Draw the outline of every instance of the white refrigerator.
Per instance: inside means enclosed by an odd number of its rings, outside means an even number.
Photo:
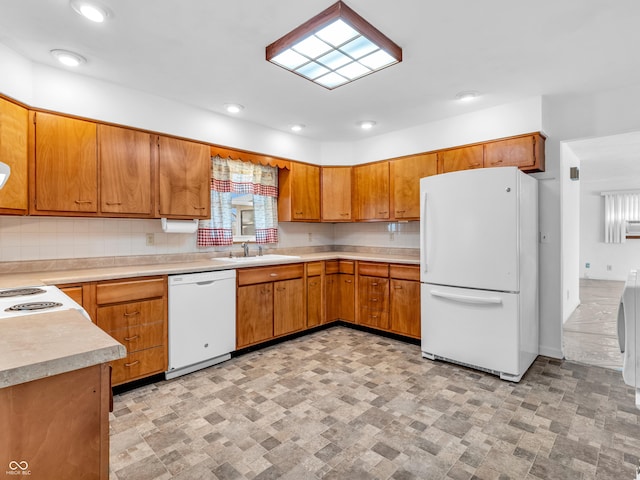
[[[499,167],[454,172],[422,178],[420,182],[421,196],[420,250],[421,270],[421,345],[423,357],[453,362],[498,375],[505,380],[518,382],[538,355],[538,197],[537,180],[514,167]]]

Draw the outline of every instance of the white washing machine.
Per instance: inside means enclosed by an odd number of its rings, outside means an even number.
[[[621,298],[620,305],[618,311],[618,319],[617,326],[620,349],[623,354],[623,378],[626,384],[636,389],[636,407],[640,409],[640,275],[638,270],[633,270],[629,273]]]

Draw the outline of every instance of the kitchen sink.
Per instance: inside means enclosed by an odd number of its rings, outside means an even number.
[[[243,264],[250,263],[256,263],[276,261],[283,260],[289,260],[302,258],[299,256],[292,255],[272,254],[267,254],[259,256],[251,256],[243,257],[245,256],[233,257],[215,257],[211,260],[232,263],[239,263]]]

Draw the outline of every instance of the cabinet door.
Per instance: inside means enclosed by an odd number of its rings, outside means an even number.
[[[289,170],[283,169],[279,171],[279,192],[278,207],[279,219],[283,221],[320,221],[320,167],[294,162],[292,162]]]
[[[484,167],[516,166],[525,171],[540,171],[540,162],[544,169],[544,150],[542,137],[532,135],[520,137],[487,143],[484,146]],[[538,147],[542,144],[542,148]]]
[[[303,278],[273,282],[273,330],[274,336],[277,336],[301,330],[305,328],[306,322],[304,295],[304,283]]]
[[[420,308],[420,282],[414,281],[395,279],[391,279],[390,284],[390,329],[394,332],[416,338],[420,338],[421,309]]]
[[[273,283],[264,283],[237,287],[237,347],[240,348],[273,338]]]
[[[160,217],[197,218],[208,218],[210,214],[210,151],[207,145],[173,138],[160,136],[158,142],[159,207]]]
[[[358,278],[358,323],[364,325],[382,329],[389,329],[388,315],[389,309],[388,303],[389,295],[389,278],[364,276],[360,275]]]
[[[323,298],[323,288],[322,276],[318,275],[318,276],[307,277],[307,327],[312,327],[324,323],[323,318],[322,300]]]
[[[349,322],[355,322],[355,284],[354,275],[350,274],[341,274],[339,276],[339,305],[338,314],[340,319]]]
[[[475,145],[473,146],[463,147],[442,151],[444,173],[456,171],[483,167],[483,145]]]
[[[365,220],[386,219],[390,219],[390,193],[389,170],[389,162],[379,162],[365,165],[360,165],[353,167],[354,186],[355,190],[354,195],[354,207],[356,220]]]
[[[96,213],[98,195],[96,123],[37,112],[35,118],[35,167],[33,172],[35,179],[35,211]]]
[[[352,217],[351,196],[352,167],[322,167],[322,220],[330,222],[345,221],[351,221]]]
[[[11,169],[9,178],[3,188],[0,197],[0,213],[7,214],[15,213],[20,214],[26,214],[28,206],[28,199],[27,195],[28,189],[27,167],[28,155],[27,143],[28,121],[28,112],[25,108],[0,98],[0,161],[8,165]]]
[[[101,213],[124,214],[135,214],[139,216],[149,216],[153,214],[152,205],[151,135],[140,131],[104,125],[98,125],[99,150],[101,190],[100,195],[100,209]]]
[[[433,153],[401,158],[390,162],[390,172],[393,208],[393,214],[396,219],[419,219],[420,215],[420,178],[437,174],[437,153]]]
[[[325,276],[326,306],[325,312],[326,323],[327,323],[340,319],[340,274],[328,274]]]

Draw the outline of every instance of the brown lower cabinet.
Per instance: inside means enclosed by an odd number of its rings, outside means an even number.
[[[324,294],[325,287],[324,262],[313,262],[305,264],[306,272],[306,285],[307,307],[307,320],[306,324],[309,328],[323,324],[325,319]]]
[[[355,293],[354,270],[355,262],[344,260],[333,260],[325,262],[326,286],[326,323],[338,320],[350,322],[355,322]]]
[[[389,304],[390,314],[389,313],[390,323],[389,328],[392,332],[419,339],[421,338],[421,308],[420,275],[419,266],[415,265],[396,265],[392,264],[390,267],[390,300]]]
[[[243,268],[237,270],[236,347],[241,348],[256,344],[270,339],[305,329],[307,325],[307,316],[304,271],[304,263],[266,267]]]
[[[111,394],[109,382],[109,365],[101,364],[0,389],[0,463],[7,472],[7,478],[13,478],[14,472],[21,473],[20,477],[33,474],[33,478],[62,479],[84,479],[107,480],[109,476],[109,423],[108,419]]]

